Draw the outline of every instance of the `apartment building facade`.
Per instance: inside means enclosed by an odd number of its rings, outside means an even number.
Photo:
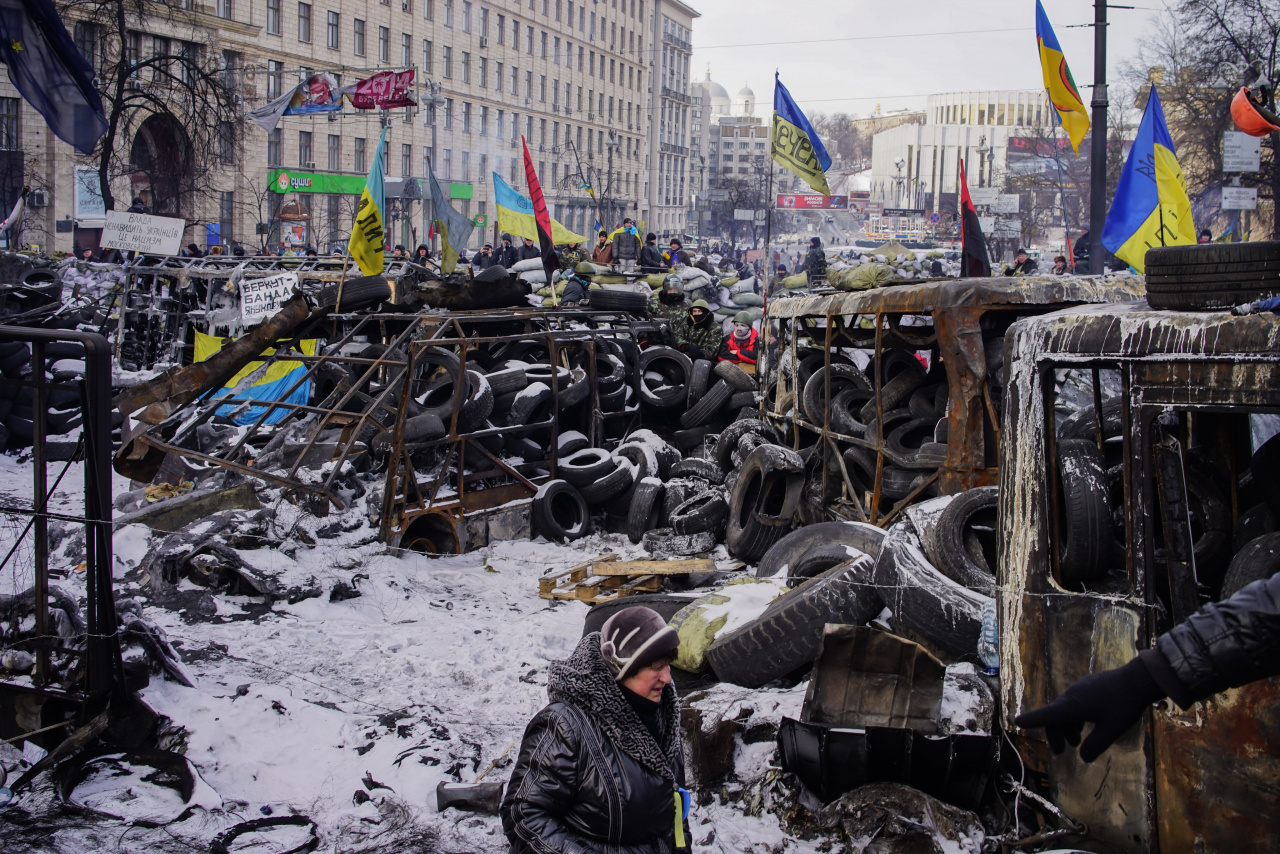
[[[317,73],[331,73],[343,87],[378,72],[414,69],[417,107],[284,116],[271,134],[244,120],[227,129],[228,144],[206,168],[203,192],[179,205],[165,189],[148,186],[135,173],[110,176],[118,209],[139,195],[155,212],[181,216],[191,224],[183,243],[312,245],[323,252],[345,244],[359,194],[384,126],[390,243],[425,242],[430,192],[424,179],[431,167],[457,209],[477,222],[472,248],[493,237],[496,221],[492,172],[527,193],[520,139],[525,137],[554,217],[582,235],[590,232],[598,211],[607,222],[628,215],[643,219],[654,197],[657,134],[651,130],[651,104],[664,102],[648,57],[658,55],[669,0],[226,0],[209,3],[178,0],[187,4],[131,30],[126,49],[138,56],[189,44],[222,73],[246,113]],[[42,189],[41,206],[30,210],[30,231],[47,250],[96,245],[103,217],[100,199],[95,205],[96,165],[51,136],[41,118],[3,80],[0,84],[0,167],[14,168],[2,153],[6,144],[17,146],[27,182]],[[130,122],[123,144],[138,147],[142,128]],[[683,7],[683,47],[696,12]],[[582,188],[591,183],[601,207]]]

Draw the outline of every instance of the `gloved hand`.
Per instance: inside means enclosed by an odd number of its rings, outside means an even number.
[[[1144,709],[1165,696],[1138,657],[1121,667],[1081,678],[1050,704],[1018,716],[1014,722],[1021,728],[1044,728],[1054,754],[1061,754],[1068,742],[1073,746],[1080,745],[1080,758],[1086,762],[1093,762],[1138,721]],[[1095,725],[1081,746],[1080,738],[1083,725],[1086,721]]]
[[[679,344],[678,349],[687,355],[690,359],[694,361],[706,359],[704,352],[696,345],[687,343]]]

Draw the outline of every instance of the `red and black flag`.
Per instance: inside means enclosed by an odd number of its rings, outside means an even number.
[[[991,273],[988,251],[977,214],[969,193],[963,161],[960,161],[960,206],[962,247],[960,276],[965,277],[989,277]]]
[[[546,275],[547,284],[555,295],[555,287],[553,275],[559,268],[559,260],[554,248],[552,236],[552,222],[538,178],[533,165],[527,143],[522,136],[525,173],[537,228],[540,247],[540,253]]]

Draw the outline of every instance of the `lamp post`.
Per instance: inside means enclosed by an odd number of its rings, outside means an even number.
[[[979,163],[980,167],[979,176],[979,188],[984,187],[984,169],[983,164],[986,159],[988,151],[986,144],[986,135],[980,135],[979,144],[976,149],[979,157]]]
[[[902,175],[902,170],[906,164],[906,160],[900,157],[895,160],[894,164],[897,170],[897,174],[895,178],[896,195],[895,196],[896,203],[900,206],[903,200],[904,186],[905,179]]]
[[[441,95],[442,84],[437,81],[425,80],[424,85],[423,101],[430,107],[424,114],[424,123],[431,127],[431,140],[429,162],[430,169],[434,174],[434,167],[437,160],[437,108],[445,106],[447,100]],[[434,199],[432,199],[429,210],[431,219],[435,219]],[[431,231],[427,223],[424,223],[423,232],[424,236]],[[424,213],[428,210],[428,206],[424,198]],[[436,242],[433,236],[432,243]]]
[[[607,161],[605,186],[601,189],[602,195],[611,193],[613,186],[613,177],[612,162],[614,155],[622,146],[616,130],[609,129],[606,143],[607,153]],[[614,203],[611,194],[605,206],[610,216],[610,222],[617,218],[613,209]]]

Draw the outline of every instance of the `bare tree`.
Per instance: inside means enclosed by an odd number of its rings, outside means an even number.
[[[82,50],[91,52],[108,125],[94,151],[105,208],[112,211],[116,203],[110,177],[128,175],[135,188],[149,188],[155,213],[178,216],[191,212],[196,195],[210,191],[214,165],[233,163],[241,147],[238,131],[243,114],[239,89],[240,56],[225,50],[210,56],[215,33],[201,24],[189,1],[161,2],[154,0],[71,0],[61,4],[61,13],[74,28]]]

